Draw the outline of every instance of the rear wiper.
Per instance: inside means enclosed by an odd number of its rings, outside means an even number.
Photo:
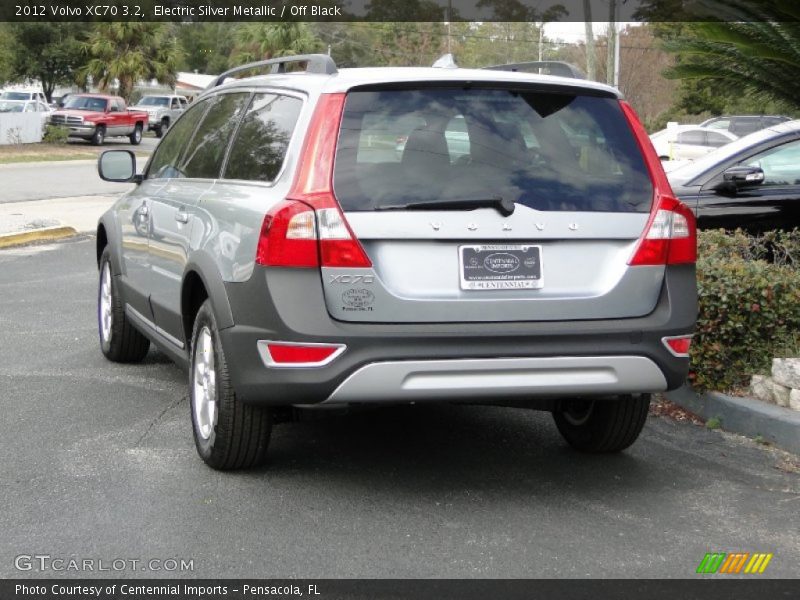
[[[513,214],[516,206],[513,201],[498,197],[461,198],[453,199],[444,199],[422,202],[415,202],[398,205],[387,205],[379,206],[374,210],[426,210],[449,209],[465,209],[469,210],[482,207],[495,208],[504,216],[509,216]]]

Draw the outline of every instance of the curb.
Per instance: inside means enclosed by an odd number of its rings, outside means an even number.
[[[800,455],[800,412],[770,404],[755,399],[734,397],[717,392],[707,392],[701,395],[688,385],[664,394],[669,400],[707,420],[715,417],[719,419],[724,430],[753,438],[759,436],[776,447]]]
[[[0,248],[7,248],[26,244],[39,241],[52,241],[67,238],[79,234],[75,228],[66,226],[56,226],[31,230],[2,235],[0,235]]]

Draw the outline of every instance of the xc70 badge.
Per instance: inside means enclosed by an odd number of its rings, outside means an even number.
[[[347,285],[360,283],[365,284],[370,284],[374,282],[375,276],[373,275],[358,275],[340,274],[338,275],[330,275],[329,283],[332,284],[348,284]]]

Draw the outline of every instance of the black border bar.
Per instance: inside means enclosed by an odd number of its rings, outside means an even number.
[[[775,580],[756,575],[746,578],[722,578],[701,576],[690,580],[553,580],[487,580],[415,579],[362,579],[334,580],[330,579],[262,580],[114,579],[94,580],[86,579],[0,580],[0,599],[8,600],[260,600],[301,598],[315,600],[375,600],[379,599],[450,600],[551,600],[598,600],[603,598],[654,600],[752,600],[759,597],[780,600],[797,598],[800,580]]]
[[[69,22],[156,21],[184,22],[189,21],[281,22],[288,21],[321,22],[329,21],[416,22],[457,21],[534,22],[550,21],[579,22],[588,20],[604,22],[609,20],[609,0],[590,0],[591,19],[587,17],[583,0],[3,0],[0,4],[0,21],[15,22]],[[751,21],[770,20],[798,21],[798,11],[787,8],[786,0],[617,0],[616,21]]]

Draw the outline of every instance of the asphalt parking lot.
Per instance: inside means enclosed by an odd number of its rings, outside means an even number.
[[[400,407],[279,425],[274,429],[269,466],[259,470],[223,474],[207,469],[194,453],[184,373],[153,350],[143,365],[116,365],[101,357],[96,337],[94,240],[86,239],[0,251],[0,385],[4,391],[0,424],[0,532],[0,577],[92,576],[15,568],[15,557],[34,554],[83,559],[192,559],[194,570],[180,574],[124,569],[123,576],[242,577],[691,577],[706,552],[773,552],[766,577],[797,577],[800,552],[800,460],[745,439],[652,414],[638,443],[620,456],[580,456],[564,444],[547,414],[512,408],[465,406]]]

